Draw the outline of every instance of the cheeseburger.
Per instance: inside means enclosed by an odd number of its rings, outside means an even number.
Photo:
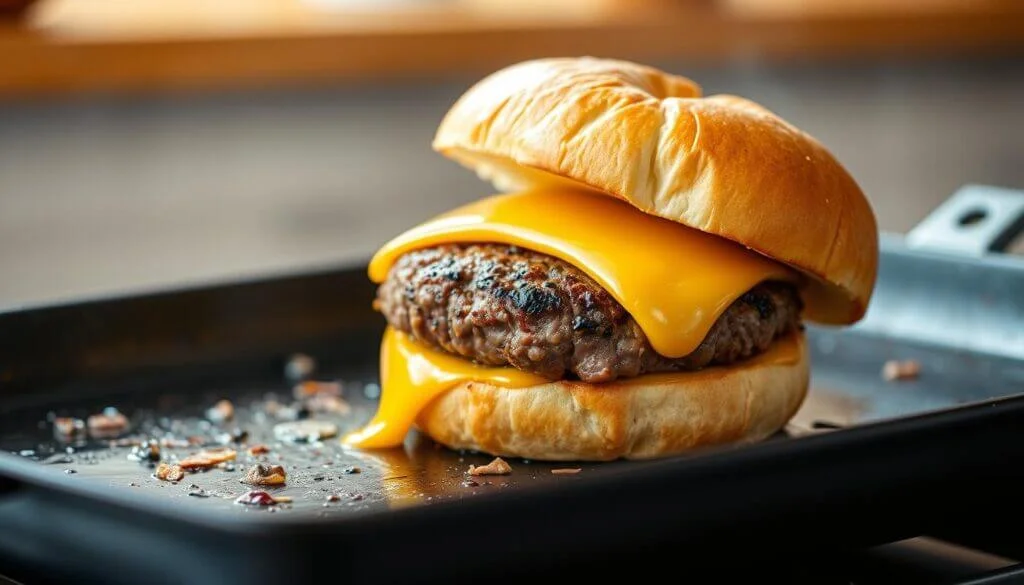
[[[496,72],[471,87],[448,111],[437,131],[432,147],[495,185],[495,193],[420,224],[385,244],[369,262],[369,278],[379,285],[374,305],[387,321],[381,347],[381,400],[374,418],[344,441],[362,449],[400,446],[414,427],[448,448],[541,460],[606,460],[662,457],[708,446],[761,440],[780,430],[799,409],[808,391],[809,367],[803,321],[846,326],[863,318],[875,283],[879,238],[872,209],[856,182],[819,142],[754,102],[728,95],[704,96],[696,82],[619,59],[561,58],[527,61]]]

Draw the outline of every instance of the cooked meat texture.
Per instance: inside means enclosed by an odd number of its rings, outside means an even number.
[[[799,326],[802,304],[794,288],[784,283],[766,282],[745,293],[726,310],[694,353],[675,360],[656,353],[638,324],[609,293],[579,269],[555,258],[512,246],[492,244],[468,245],[452,244],[411,252],[399,258],[378,290],[375,305],[391,325],[420,341],[484,365],[511,366],[552,379],[575,379],[596,383],[648,373],[694,370],[713,365],[733,363],[764,351],[775,338]]]

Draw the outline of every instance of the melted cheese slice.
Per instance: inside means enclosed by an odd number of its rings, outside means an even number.
[[[556,257],[582,270],[609,292],[637,322],[657,352],[671,358],[683,357],[696,349],[723,311],[742,294],[767,279],[795,281],[795,273],[787,267],[732,242],[637,210],[632,206],[609,196],[562,188],[496,195],[453,210],[411,229],[384,245],[371,260],[368,269],[370,280],[379,283],[386,279],[389,269],[401,255],[414,250],[445,243],[492,242],[514,245]]]
[[[551,382],[545,378],[510,367],[502,368],[483,367],[466,360],[416,342],[403,333],[387,326],[382,340],[380,356],[380,370],[381,400],[375,415],[365,426],[343,438],[343,444],[360,449],[387,449],[401,446],[408,432],[414,427],[420,412],[434,400],[457,385],[467,382],[478,381],[497,386],[528,391],[532,387]],[[704,377],[720,376],[722,368],[715,367],[697,371],[649,374],[638,378],[619,379],[606,385],[611,391],[628,388],[634,385],[678,384],[693,383]],[[745,361],[745,367],[757,367],[761,365],[787,365],[795,363],[802,357],[802,339],[798,333],[778,340],[765,352]]]
[[[396,260],[406,252],[446,243],[492,242],[518,246],[559,258],[586,273],[615,298],[640,325],[655,350],[668,357],[682,357],[696,349],[720,315],[736,298],[762,281],[771,279],[796,281],[796,274],[786,267],[730,241],[640,211],[630,205],[607,196],[562,187],[492,196],[450,211],[405,232],[382,247],[367,267],[371,281],[383,283]],[[343,438],[345,443],[356,448],[387,448],[400,446],[421,411],[433,400],[459,383],[476,380],[508,388],[526,388],[550,381],[513,368],[487,368],[412,341],[406,335],[387,328],[381,347],[381,402],[373,419],[363,428]],[[772,350],[754,359],[789,359],[797,354],[776,343]],[[701,372],[644,376],[644,384],[661,377],[670,382],[673,376],[716,375]],[[630,380],[612,382],[615,387],[629,386]]]
[[[345,437],[344,442],[349,445],[362,448],[390,448],[401,444],[418,415],[432,400],[459,383],[467,381],[480,380],[503,387],[521,388],[542,384],[550,380],[513,368],[494,368],[479,366],[465,359],[416,343],[406,335],[388,327],[383,336],[380,354],[380,372],[381,400],[374,418],[361,429]]]

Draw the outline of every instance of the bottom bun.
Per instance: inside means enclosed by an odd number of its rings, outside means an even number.
[[[809,363],[804,333],[798,332],[777,341],[767,352],[744,362],[694,372],[650,375],[598,385],[562,380],[526,388],[511,389],[480,382],[464,382],[434,400],[418,416],[417,427],[435,441],[450,448],[476,451],[496,456],[556,461],[604,461],[618,459],[646,459],[668,456],[715,445],[744,443],[762,440],[783,428],[801,406],[809,386]]]

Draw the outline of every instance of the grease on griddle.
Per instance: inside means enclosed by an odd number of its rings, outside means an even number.
[[[274,434],[276,438],[283,441],[296,442],[314,442],[335,436],[338,432],[338,427],[333,423],[326,421],[308,419],[304,420],[286,422],[275,425],[274,430]]]
[[[282,466],[278,465],[268,465],[260,463],[252,466],[247,472],[242,481],[252,485],[262,485],[271,486],[282,485],[286,483],[286,472]]]
[[[495,457],[488,465],[478,466],[470,465],[468,472],[470,476],[495,475],[506,475],[512,472],[511,466],[499,457]]]
[[[64,464],[73,463],[74,461],[70,454],[64,453],[56,453],[40,461],[44,464],[55,464],[62,463]]]
[[[229,448],[217,448],[205,450],[181,460],[179,464],[182,468],[188,471],[196,471],[211,468],[219,464],[234,460],[237,452]]]

